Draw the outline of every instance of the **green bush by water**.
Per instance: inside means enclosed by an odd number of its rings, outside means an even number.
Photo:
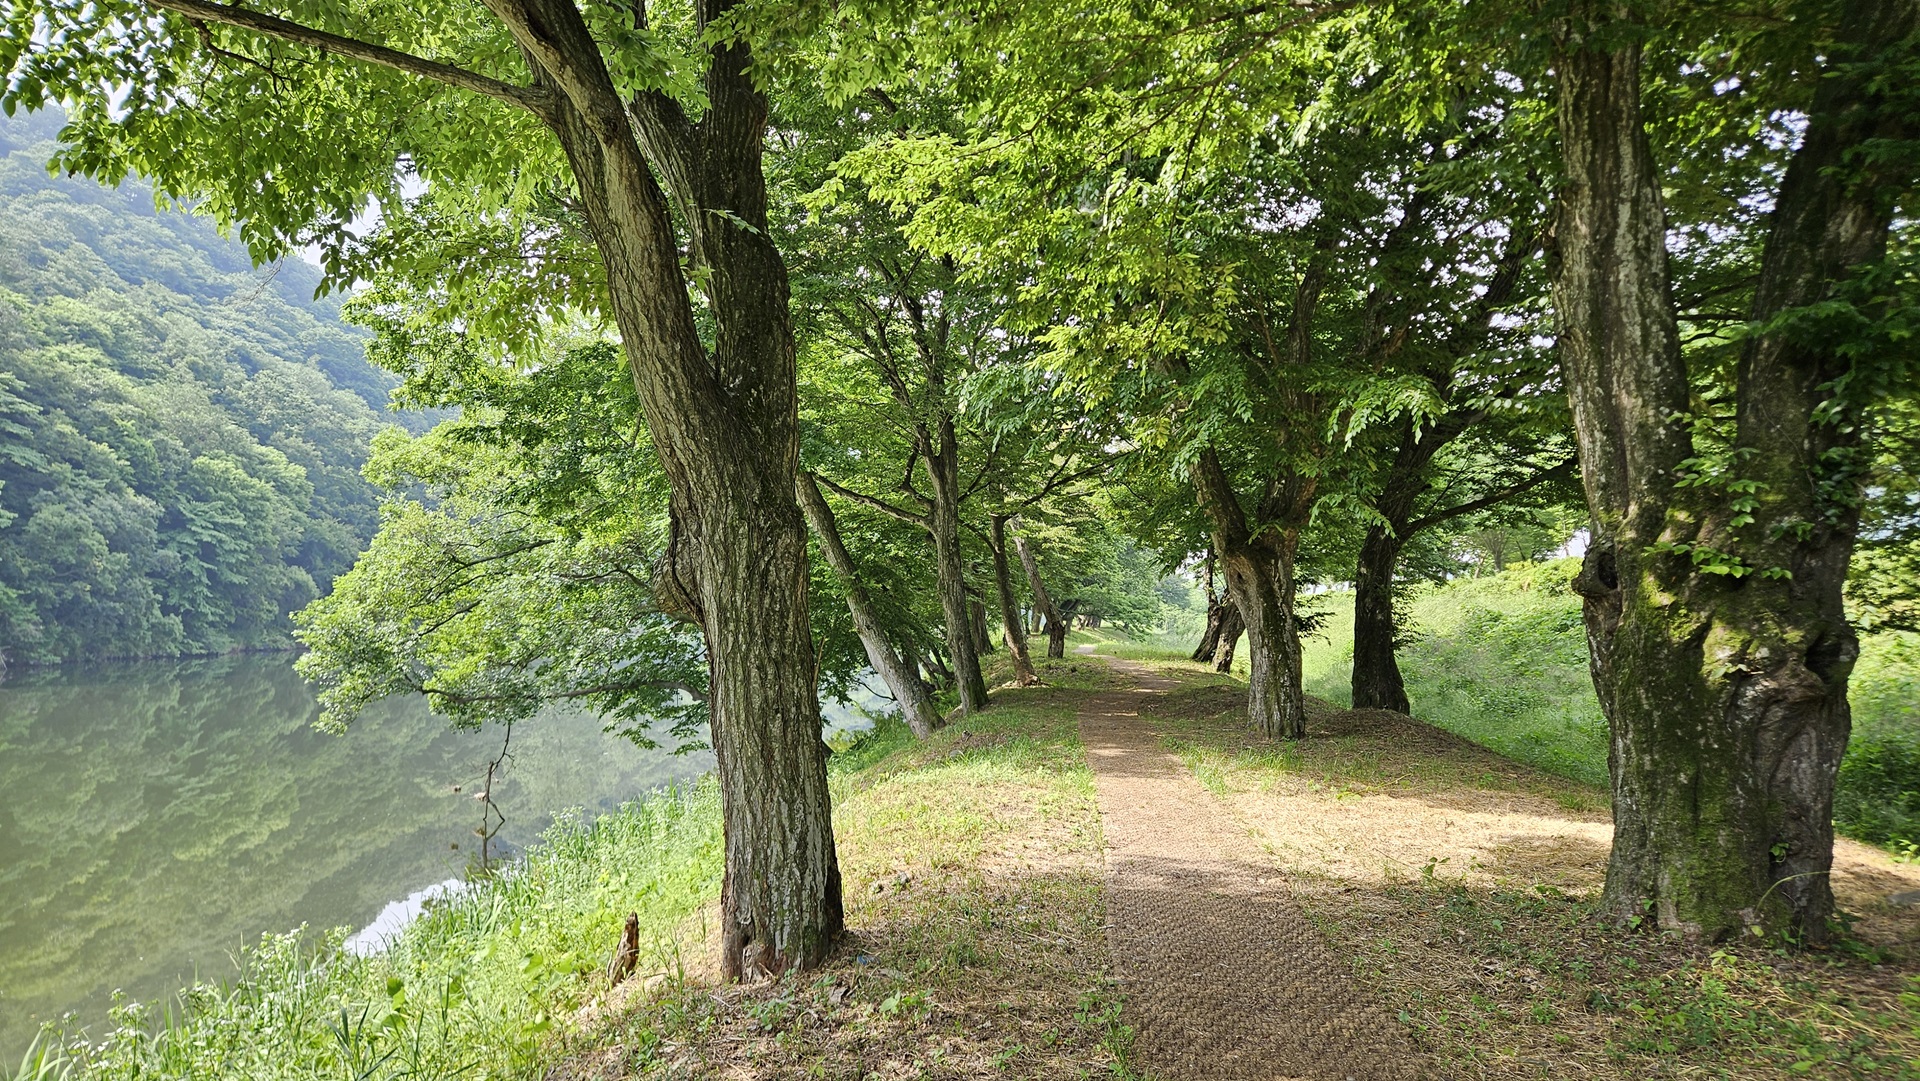
[[[1413,709],[1418,717],[1510,757],[1553,773],[1600,786],[1607,784],[1607,728],[1591,685],[1580,601],[1569,589],[1579,561],[1571,559],[1515,567],[1496,575],[1453,581],[1416,592],[1409,605],[1412,621],[1399,659]],[[1865,635],[1849,689],[1855,725],[1836,794],[1835,819],[1839,831],[1865,841],[1901,847],[1920,840],[1920,635],[1899,632]],[[1352,596],[1333,592],[1310,601],[1328,615],[1321,634],[1307,640],[1304,674],[1307,692],[1342,705],[1350,703]]]
[[[722,863],[718,791],[711,779],[686,789],[664,791],[590,823],[562,819],[515,868],[428,910],[379,954],[365,958],[344,951],[344,934],[270,936],[244,958],[242,976],[227,985],[202,984],[183,993],[180,1003],[164,1010],[127,1002],[113,1012],[113,1029],[89,1042],[79,1034],[47,1033],[18,1072],[18,1077],[217,1081],[334,1078],[370,1081],[511,1077],[528,1073],[564,1017],[604,986],[604,970],[628,911],[638,911],[644,932],[639,974],[677,969],[673,931],[717,892]]]

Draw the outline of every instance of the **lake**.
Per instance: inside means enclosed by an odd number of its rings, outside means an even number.
[[[501,730],[454,731],[419,699],[389,700],[370,709],[343,737],[315,731],[317,705],[285,654],[28,671],[0,683],[0,1063],[15,1064],[42,1021],[71,1011],[98,1033],[115,989],[142,1001],[162,1000],[197,977],[232,977],[234,954],[263,935],[301,926],[366,928],[386,911],[388,928],[408,897],[463,876],[476,852],[483,805],[472,797],[501,744]],[[492,793],[507,821],[492,843],[513,852],[531,842],[564,809],[603,812],[658,786],[709,770],[711,755],[640,749],[603,731],[592,716],[552,710],[514,728],[511,759]]]

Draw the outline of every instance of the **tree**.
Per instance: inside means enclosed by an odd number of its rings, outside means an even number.
[[[897,646],[841,536],[836,519],[813,476],[802,471],[796,480],[800,504],[821,548],[841,584],[867,657],[900,705],[908,725],[917,737],[926,738],[943,723],[929,689],[917,670]]]
[[[528,374],[503,372],[460,352],[458,338],[444,334],[441,373],[458,364],[462,414],[415,438],[392,429],[378,437],[366,472],[384,494],[381,529],[353,569],[297,617],[307,651],[297,667],[320,691],[323,724],[341,730],[372,703],[393,694],[423,694],[433,710],[461,726],[524,721],[548,702],[567,701],[591,707],[629,739],[651,746],[659,729],[687,741],[708,721],[704,652],[698,637],[658,605],[648,569],[668,543],[667,485],[648,449],[631,382],[623,376],[616,346],[591,340],[560,348]],[[423,407],[445,406],[449,399],[412,380],[400,394]]]
[[[1612,726],[1615,835],[1603,904],[1612,915],[1715,938],[1749,926],[1818,941],[1830,934],[1833,782],[1850,731],[1846,688],[1857,645],[1840,597],[1857,524],[1863,414],[1908,376],[1907,352],[1883,337],[1905,320],[1889,317],[1903,302],[1885,260],[1896,205],[1911,197],[1920,124],[1915,33],[1920,7],[1909,0],[1857,0],[1803,11],[1804,19],[1770,35],[1716,27],[1683,44],[1657,35],[1624,5],[1577,2],[1554,28],[1563,175],[1556,227],[1555,306],[1594,537],[1575,587],[1583,595],[1596,689]],[[1804,131],[1779,172],[1757,169],[1749,182],[1769,211],[1748,235],[1764,235],[1740,337],[1705,335],[1718,350],[1688,349],[1684,332],[1710,322],[1710,312],[1676,297],[1676,270],[1687,283],[1686,206],[1668,207],[1660,179],[1697,148],[1654,142],[1647,85],[1677,81],[1647,58],[1672,62],[1675,51],[1707,57],[1755,89],[1736,104],[1755,114],[1804,108]],[[1732,356],[1715,374],[1729,393],[1696,406],[1697,367]],[[1779,137],[1746,153],[1763,161],[1794,143]],[[1720,146],[1707,146],[1702,169],[1733,158]]]
[[[755,50],[730,0],[707,0],[657,23],[644,10],[528,0],[402,11],[333,3],[269,11],[191,0],[75,6],[52,2],[15,6],[0,57],[8,109],[60,98],[73,110],[60,165],[112,181],[137,170],[174,198],[191,198],[239,230],[261,258],[317,241],[337,281],[359,272],[349,223],[370,196],[399,204],[401,163],[417,171],[435,197],[483,218],[517,218],[560,169],[572,182],[558,194],[584,221],[597,257],[590,294],[617,326],[656,448],[672,486],[673,570],[704,631],[711,665],[711,730],[722,784],[726,838],[722,972],[731,977],[809,966],[825,955],[843,925],[806,606],[806,534],[794,497],[796,450],[794,351],[785,268],[768,232],[762,158],[768,103],[750,70]],[[480,334],[505,321],[476,307],[467,326]],[[337,119],[323,132],[309,125],[313,114]],[[426,277],[437,273],[431,260],[407,268]]]
[[[1039,683],[1030,658],[1024,621],[1021,617],[1011,570],[1007,532],[1009,514],[995,513],[989,516],[988,541],[992,555],[1003,636],[1015,667],[1015,681],[1024,687]]]

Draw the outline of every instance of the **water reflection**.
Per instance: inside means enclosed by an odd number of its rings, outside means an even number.
[[[98,1025],[113,988],[145,1001],[167,996],[197,975],[229,976],[234,952],[260,935],[301,925],[367,927],[391,903],[464,874],[483,808],[470,797],[500,745],[499,732],[452,732],[417,699],[376,705],[344,738],[313,731],[316,704],[283,655],[17,673],[0,687],[0,1061],[15,1061],[41,1021],[71,1009]],[[591,716],[555,712],[515,727],[513,760],[493,791],[509,820],[494,842],[495,855],[526,845],[564,808],[604,811],[652,787],[705,771],[711,758],[643,750],[604,734]]]

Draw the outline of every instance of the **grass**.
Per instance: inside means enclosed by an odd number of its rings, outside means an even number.
[[[682,927],[717,890],[720,848],[718,793],[711,781],[651,796],[588,824],[562,819],[521,864],[431,908],[380,954],[361,958],[343,950],[345,930],[270,936],[244,955],[238,979],[189,987],[177,1003],[160,1007],[125,1001],[112,1010],[112,1028],[91,1041],[79,1032],[49,1031],[15,1074],[24,1078],[156,1079],[423,1079],[525,1076],[542,1058],[551,1032],[606,985],[603,973],[627,911],[638,911],[649,934],[641,962],[645,970],[672,971],[680,966]]]
[[[716,988],[700,980],[671,985],[631,1005],[575,1048],[565,1078],[708,1077],[731,1071],[762,1077],[979,1076],[1058,1078],[1127,1076],[1131,1035],[1120,1022],[1121,999],[1106,972],[1098,810],[1073,718],[1074,693],[1113,682],[1103,663],[1071,658],[1037,664],[1049,687],[998,690],[992,711],[949,726],[922,744],[891,723],[836,756],[836,822],[852,932],[848,946],[820,970],[768,984]]]
[[[1409,602],[1409,640],[1399,655],[1414,714],[1426,721],[1515,760],[1591,785],[1607,785],[1608,729],[1591,685],[1580,601],[1569,588],[1578,560],[1520,565],[1499,574],[1415,590]],[[1835,827],[1848,836],[1905,852],[1920,852],[1920,662],[1920,634],[1889,632],[1862,636],[1861,655],[1849,684],[1855,727],[1836,793]],[[1308,601],[1326,616],[1322,630],[1304,642],[1303,675],[1307,692],[1339,706],[1350,703],[1352,594],[1331,592]]]

